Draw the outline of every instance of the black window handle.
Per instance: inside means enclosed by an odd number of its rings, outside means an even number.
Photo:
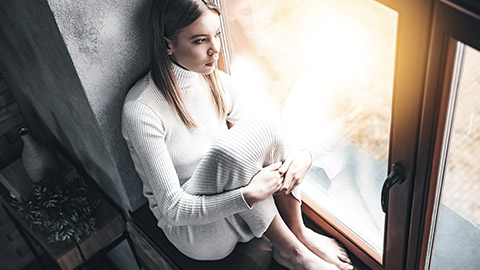
[[[396,184],[400,184],[404,182],[406,178],[405,171],[404,167],[399,162],[395,162],[392,167],[392,171],[387,177],[383,185],[381,195],[381,203],[382,209],[384,213],[387,213],[388,209],[389,193],[391,187]]]

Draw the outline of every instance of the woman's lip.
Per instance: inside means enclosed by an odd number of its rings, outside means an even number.
[[[215,66],[217,62],[218,61],[213,61],[206,64],[206,65],[210,67]]]

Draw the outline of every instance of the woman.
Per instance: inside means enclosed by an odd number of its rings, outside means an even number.
[[[229,77],[216,69],[220,48],[220,10],[207,0],[154,0],[151,12],[151,71],[130,90],[125,100],[122,119],[122,132],[128,146],[137,171],[144,184],[144,195],[148,198],[151,210],[158,220],[158,225],[165,233],[168,239],[185,255],[198,260],[218,260],[230,254],[238,242],[245,242],[265,234],[274,245],[274,257],[277,262],[290,269],[353,269],[345,251],[336,241],[313,232],[304,226],[300,208],[300,194],[297,187],[311,166],[311,155],[307,150],[289,151],[279,129],[274,121],[261,120],[256,117],[244,117],[234,86]],[[229,131],[226,121],[234,125]]]

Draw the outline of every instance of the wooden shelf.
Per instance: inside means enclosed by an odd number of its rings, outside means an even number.
[[[98,198],[100,202],[94,213],[96,220],[96,232],[84,238],[79,242],[78,247],[72,242],[62,242],[50,243],[48,240],[48,233],[36,227],[31,227],[13,208],[10,203],[15,199],[20,199],[31,192],[33,184],[24,171],[21,160],[17,160],[0,172],[0,178],[1,182],[10,193],[4,192],[0,198],[2,203],[19,229],[24,231],[33,241],[39,244],[42,248],[58,265],[60,269],[69,270],[78,268],[89,262],[92,258],[100,252],[113,248],[112,245],[121,238],[125,239],[126,233],[126,225],[120,214],[110,205],[94,187],[89,186],[89,192]],[[76,171],[72,171],[66,175],[74,175]]]

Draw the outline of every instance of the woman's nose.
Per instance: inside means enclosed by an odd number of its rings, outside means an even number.
[[[215,39],[213,43],[212,41],[212,45],[211,47],[208,51],[208,54],[211,56],[220,52],[220,46],[221,48],[220,39],[216,39],[216,41]]]

